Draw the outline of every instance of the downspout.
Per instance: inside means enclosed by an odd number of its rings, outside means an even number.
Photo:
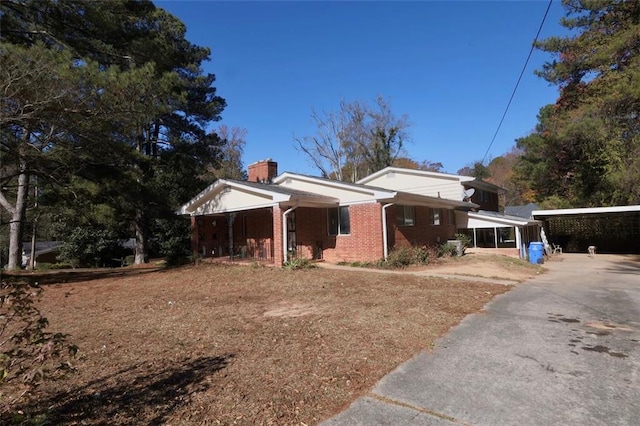
[[[388,242],[386,214],[386,209],[389,207],[394,205],[394,203],[390,203],[385,205],[382,207],[382,219],[383,241],[383,252],[384,260],[387,260],[388,256]]]
[[[285,211],[282,216],[283,226],[282,225],[283,233],[282,237],[283,243],[283,262],[286,262],[288,259],[288,237],[287,220],[287,216],[296,209],[298,208],[300,202],[298,200],[294,206]]]

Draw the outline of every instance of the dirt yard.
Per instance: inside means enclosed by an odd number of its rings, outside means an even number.
[[[508,291],[510,287],[462,281],[362,271],[315,269],[293,271],[266,267],[205,264],[166,270],[123,268],[100,273],[52,274],[38,278],[47,285],[40,307],[50,321],[50,330],[68,332],[81,350],[75,362],[78,371],[67,380],[41,387],[37,405],[25,409],[44,412],[47,424],[98,424],[121,425],[148,424],[262,424],[266,425],[315,424],[347,407],[355,398],[369,391],[381,377],[421,350],[429,349],[436,339],[469,314],[478,311],[496,295]],[[509,258],[469,256],[428,267],[449,272],[522,279],[536,275],[542,268]]]

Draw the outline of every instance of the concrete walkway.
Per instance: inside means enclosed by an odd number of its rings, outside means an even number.
[[[508,293],[499,296],[487,305],[485,313],[470,316],[437,342],[431,353],[423,352],[400,366],[380,381],[368,394],[357,399],[347,410],[324,422],[325,426],[354,425],[640,425],[640,262],[637,257],[576,255],[563,254],[563,261],[546,264],[550,272],[518,285]]]

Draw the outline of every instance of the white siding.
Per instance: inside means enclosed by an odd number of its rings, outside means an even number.
[[[390,172],[367,182],[368,185],[422,195],[445,198],[451,200],[462,201],[462,195],[463,187],[458,179],[439,177],[423,176],[398,172]]]
[[[241,190],[237,188],[227,188],[202,205],[193,213],[198,215],[229,212],[267,207],[275,204],[271,196],[263,194],[259,194]]]
[[[369,202],[374,201],[374,195],[369,191],[362,191],[355,187],[343,188],[339,188],[328,186],[319,182],[318,183],[297,179],[294,177],[289,177],[278,184],[284,187],[306,192],[337,198],[340,204],[345,204]]]

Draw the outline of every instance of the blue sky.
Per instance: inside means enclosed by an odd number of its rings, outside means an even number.
[[[337,111],[340,101],[362,100],[372,103],[379,94],[389,101],[395,116],[409,116],[411,141],[406,146],[410,159],[443,163],[444,171],[451,173],[483,157],[488,148],[528,54],[548,3],[543,1],[354,2],[257,2],[155,1],[156,5],[177,16],[187,27],[187,38],[193,43],[212,48],[211,60],[204,70],[216,74],[218,94],[226,99],[228,105],[219,123],[248,129],[247,142],[243,159],[245,166],[260,159],[271,158],[279,163],[279,171],[318,174],[304,154],[296,150],[292,136],[314,135],[315,127],[310,117],[312,108],[321,111]],[[559,91],[532,73],[551,57],[535,50],[499,134],[489,152],[488,159],[502,155],[514,146],[516,138],[526,136],[536,125],[536,115],[541,107],[556,100]],[[558,23],[564,12],[559,0],[554,0],[540,37],[567,34]]]

